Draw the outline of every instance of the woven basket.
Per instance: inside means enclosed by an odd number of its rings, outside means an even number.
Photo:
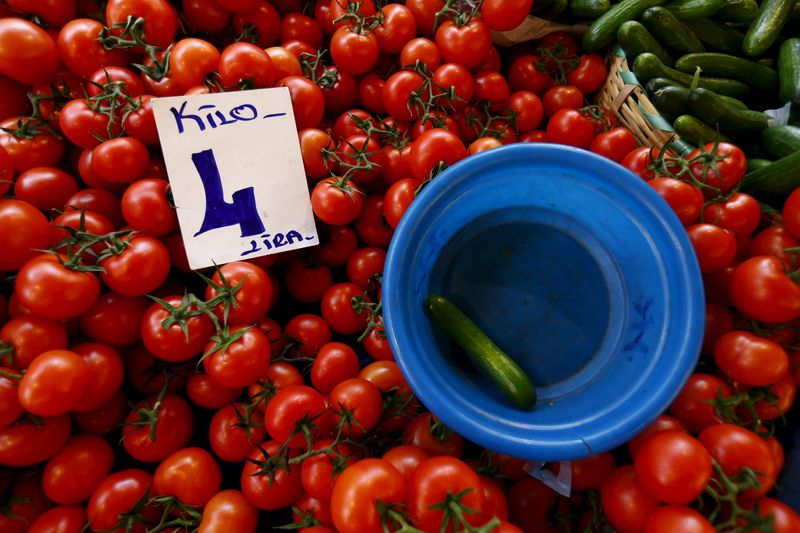
[[[597,94],[597,103],[611,110],[618,119],[620,124],[629,128],[640,145],[661,148],[672,139],[671,149],[679,153],[686,153],[695,148],[684,141],[681,141],[668,121],[662,117],[647,96],[644,90],[629,67],[624,52],[618,45],[610,51],[608,61],[609,71],[606,83]]]

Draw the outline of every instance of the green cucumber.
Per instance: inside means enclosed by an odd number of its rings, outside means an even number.
[[[755,195],[763,194],[787,195],[800,186],[800,150],[775,161],[764,167],[747,173],[742,181],[740,191]]]
[[[658,77],[651,79],[646,83],[644,87],[647,94],[650,98],[658,90],[665,87],[675,86],[684,87],[684,86],[672,80],[665,78]]]
[[[642,14],[640,19],[642,23],[652,35],[668,48],[682,53],[701,52],[705,51],[705,47],[689,28],[679,20],[666,8],[656,6],[645,10]]]
[[[800,105],[800,38],[794,37],[785,40],[780,46],[778,56],[779,98],[782,103],[791,102],[796,105]]]
[[[708,49],[723,52],[739,53],[744,38],[744,34],[726,25],[707,18],[697,18],[684,21],[684,23]]]
[[[727,0],[670,0],[663,6],[673,13],[675,17],[681,20],[685,20],[694,18],[711,16],[721,9],[725,4]]]
[[[762,143],[768,152],[775,158],[782,158],[800,150],[800,128],[789,125],[779,125],[764,129],[761,133],[761,137]]]
[[[759,6],[756,0],[727,0],[721,8],[717,12],[715,18],[723,22],[738,23],[750,23],[757,15],[759,10]]]
[[[655,54],[665,65],[672,66],[674,62],[667,51],[651,33],[639,21],[625,21],[619,28],[617,34],[617,40],[624,51],[629,61],[631,61],[637,56],[642,53],[649,52]]]
[[[612,42],[620,25],[626,21],[637,19],[642,12],[648,8],[662,4],[667,0],[622,0],[613,6],[590,25],[583,36],[582,44],[585,51],[594,51],[602,49]]]
[[[707,143],[720,142],[730,142],[729,138],[710,127],[697,118],[691,115],[681,115],[674,120],[673,125],[676,132],[681,139],[696,146],[701,146]]]
[[[450,339],[463,348],[474,363],[489,376],[511,403],[520,408],[528,410],[534,407],[536,400],[536,391],[528,376],[506,353],[494,344],[476,324],[444,296],[429,294],[424,301],[424,308],[432,322],[447,334]]]
[[[640,83],[647,83],[651,78],[662,77],[671,79],[688,88],[692,83],[693,75],[688,74],[666,66],[653,53],[643,53],[636,57],[632,66],[632,70]],[[749,94],[751,90],[748,85],[737,80],[700,76],[698,80],[698,86],[703,87],[723,95],[737,97]]]
[[[766,159],[756,158],[747,158],[747,172],[752,172],[768,166],[774,162],[774,161]]]
[[[668,119],[671,120],[681,115],[689,113],[688,104],[689,89],[681,86],[667,86],[657,90],[651,95],[650,99],[654,106],[658,109],[659,113]]]
[[[582,19],[595,20],[611,8],[611,4],[610,0],[570,0],[569,7],[571,14],[578,19]]]
[[[700,67],[702,74],[738,80],[743,82],[758,90],[771,91],[778,85],[778,74],[774,69],[754,61],[728,54],[710,52],[694,54],[687,54],[679,58],[675,63],[675,68],[681,71],[692,74]]]
[[[743,110],[733,106],[728,102],[712,91],[701,87],[690,90],[687,102],[689,109],[693,115],[712,127],[718,127],[725,134],[761,131],[769,126],[769,117],[762,112],[747,109]]]
[[[790,12],[797,0],[762,0],[758,15],[751,23],[746,33],[741,49],[749,56],[758,56],[766,52],[778,37],[783,27],[788,20]]]

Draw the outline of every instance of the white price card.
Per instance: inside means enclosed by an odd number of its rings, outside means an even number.
[[[319,244],[288,88],[276,88],[154,99],[153,108],[168,175],[190,267],[197,269]]]

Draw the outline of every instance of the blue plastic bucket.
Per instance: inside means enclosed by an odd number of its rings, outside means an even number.
[[[691,244],[677,217],[651,187],[621,166],[589,152],[560,145],[523,143],[483,152],[457,163],[432,180],[412,203],[395,232],[388,252],[382,289],[386,330],[398,363],[413,390],[429,410],[455,431],[482,446],[520,458],[553,461],[573,460],[614,448],[632,438],[664,411],[679,392],[697,362],[704,329],[704,301],[701,276]],[[531,412],[515,408],[426,317],[422,301],[430,291],[448,296],[527,372],[538,389],[539,401]]]

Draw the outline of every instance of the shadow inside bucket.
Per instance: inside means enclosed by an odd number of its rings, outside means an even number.
[[[443,249],[431,272],[431,290],[451,298],[490,338],[522,367],[537,387],[548,386],[567,380],[588,364],[601,347],[609,328],[610,304],[609,290],[601,269],[594,257],[576,237],[560,229],[572,225],[562,214],[550,213],[546,217],[555,224],[543,223],[541,211],[533,218],[528,209],[516,208],[484,215],[459,232]],[[478,387],[485,382],[460,349],[451,344],[442,336],[437,340],[443,355]]]

